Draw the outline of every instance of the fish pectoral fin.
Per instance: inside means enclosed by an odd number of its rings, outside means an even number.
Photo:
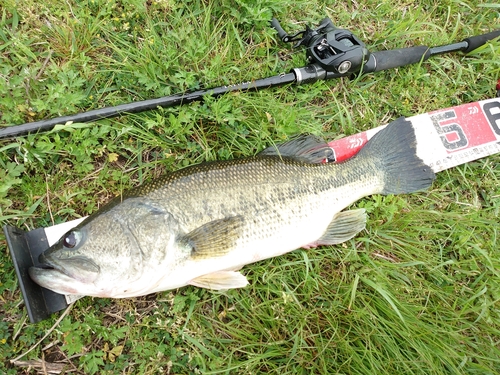
[[[334,153],[331,147],[321,138],[314,135],[303,134],[285,143],[271,146],[260,152],[259,155],[271,155],[287,157],[297,160],[309,163],[321,163],[325,161],[335,161]]]
[[[358,233],[364,229],[366,225],[366,221],[367,217],[365,209],[356,209],[338,213],[334,218],[321,238],[317,240],[316,245],[332,245],[344,242],[354,237]]]
[[[189,282],[190,285],[193,285],[198,287],[216,290],[224,290],[244,287],[248,285],[248,281],[246,277],[239,272],[229,271],[220,271],[201,276],[194,279]]]
[[[191,258],[197,260],[218,257],[226,254],[235,247],[237,239],[239,238],[244,224],[244,220],[243,216],[239,215],[209,222],[195,229],[183,237],[181,241],[187,243],[191,248]]]

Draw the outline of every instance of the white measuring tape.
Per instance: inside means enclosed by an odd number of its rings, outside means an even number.
[[[421,114],[406,119],[414,125],[417,142],[417,155],[436,172],[442,171],[483,157],[495,154],[500,152],[500,97]],[[345,160],[356,154],[372,136],[385,127],[385,125],[364,132],[333,141],[329,143],[335,153],[335,161],[341,161]]]

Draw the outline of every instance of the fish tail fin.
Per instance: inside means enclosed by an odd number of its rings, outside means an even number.
[[[433,170],[420,159],[417,154],[417,145],[414,127],[411,122],[401,117],[390,123],[385,129],[376,134],[358,154],[358,157],[369,158],[375,161],[376,166],[383,172],[383,179],[384,187],[380,193],[385,195],[390,194],[410,193],[415,191],[424,190],[430,186],[435,177]]]

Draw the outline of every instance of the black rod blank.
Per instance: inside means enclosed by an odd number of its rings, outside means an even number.
[[[276,87],[296,82],[295,74],[289,73],[281,75],[247,82],[238,84],[196,91],[129,103],[111,107],[106,107],[76,114],[38,121],[0,129],[0,139],[40,131],[52,129],[55,125],[62,124],[69,122],[88,122],[101,119],[114,117],[124,114],[131,114],[156,109],[159,107],[166,108],[190,103],[196,101],[202,100],[204,96],[208,95],[216,97],[230,92],[239,91],[256,91],[260,89]]]

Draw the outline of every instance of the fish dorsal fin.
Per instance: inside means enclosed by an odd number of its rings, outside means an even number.
[[[322,245],[335,245],[346,241],[352,238],[365,228],[367,216],[365,210],[366,209],[355,209],[338,213],[333,219],[322,236],[316,242],[304,246],[304,248],[310,248]]]
[[[189,282],[190,285],[193,285],[198,287],[216,290],[224,290],[244,287],[248,285],[248,281],[246,277],[239,272],[231,271],[220,271],[201,276],[194,279]]]
[[[191,258],[197,260],[218,257],[226,254],[235,247],[237,240],[240,236],[244,221],[244,217],[240,215],[212,221],[205,224],[195,229],[181,238],[181,242],[187,243],[191,248]]]
[[[263,156],[270,155],[286,157],[305,162],[312,163],[320,163],[325,161],[333,161],[335,160],[333,151],[324,140],[319,137],[314,135],[302,134],[293,139],[282,144],[274,145],[267,148],[260,152],[258,155]]]

